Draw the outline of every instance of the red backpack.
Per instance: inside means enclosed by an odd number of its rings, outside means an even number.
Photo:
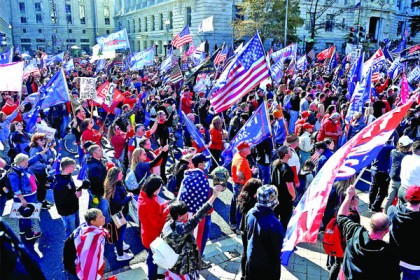
[[[335,216],[328,224],[326,227],[322,241],[325,253],[332,256],[339,257],[343,257],[344,255],[345,242],[345,238],[343,237],[339,228],[338,227],[337,220]]]

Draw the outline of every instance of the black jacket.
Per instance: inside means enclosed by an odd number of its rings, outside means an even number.
[[[420,259],[419,255],[420,249],[420,243],[418,239],[420,232],[419,228],[420,222],[420,212],[416,212],[409,209],[405,205],[401,205],[397,207],[391,206],[388,210],[388,214],[390,218],[391,222],[390,235],[390,245],[395,247],[398,252],[401,261],[405,262],[412,265],[420,266]]]
[[[60,174],[55,176],[55,179],[52,186],[54,194],[54,200],[56,205],[57,211],[61,216],[66,216],[71,215],[75,213],[79,210],[79,201],[76,195],[76,187],[72,178],[71,175],[64,175]]]
[[[93,196],[94,195],[99,196],[103,196],[104,194],[104,182],[107,174],[107,170],[105,165],[103,162],[92,157],[90,157],[86,160],[87,164],[87,176],[90,182],[90,190]]]
[[[362,226],[352,221],[349,217],[340,215],[337,218],[338,226],[343,235],[346,239],[346,247],[344,255],[343,268],[346,279],[384,279],[395,280],[400,279],[399,261],[395,250],[389,244],[382,240],[372,240],[369,236],[369,232]]]

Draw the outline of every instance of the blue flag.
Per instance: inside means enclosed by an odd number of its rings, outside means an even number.
[[[351,97],[355,89],[355,85],[360,81],[362,77],[362,73],[364,60],[364,53],[361,53],[361,54],[358,59],[352,66],[349,73],[348,80],[348,92]]]
[[[59,146],[57,156],[53,164],[51,169],[50,174],[55,175],[61,174],[60,173],[60,167],[62,155],[62,148],[60,144],[60,148]]]
[[[223,151],[222,155],[224,159],[224,163],[225,165],[229,164],[232,160],[233,156],[237,151],[236,147],[239,143],[243,141],[247,141],[251,146],[258,144],[266,138],[271,135],[270,125],[266,109],[265,103],[262,103],[258,109],[254,113],[251,117],[239,131],[231,141],[228,147]]]
[[[369,99],[372,85],[372,68],[369,68],[367,75],[362,81],[357,84],[354,93],[351,98],[350,102],[350,106],[346,116],[346,122],[349,123],[351,122],[353,115],[357,112],[364,112],[361,110],[363,110],[365,102]]]
[[[74,63],[73,59],[70,59],[69,61],[64,64],[64,68],[66,72],[68,72],[74,70]]]
[[[330,59],[330,61],[328,67],[329,67],[329,71],[332,72],[334,68],[338,65],[337,54],[335,50]]]
[[[197,128],[185,114],[184,112],[181,112],[183,118],[185,122],[185,125],[192,138],[197,144],[200,149],[204,148],[205,146],[205,142]],[[205,149],[202,153],[207,156],[210,155],[208,149]]]
[[[95,72],[95,75],[101,71],[105,66],[106,62],[105,59],[102,59],[98,60]]]
[[[34,130],[36,126],[37,117],[45,99],[46,97],[46,91],[44,87],[41,87],[40,92],[40,97],[37,102],[34,109],[31,114],[28,115],[29,120],[27,122],[26,131],[30,133],[32,133]]]
[[[132,54],[132,55],[130,59],[130,70],[133,71],[143,69],[145,65],[146,66],[153,65],[153,61],[155,53],[155,47],[150,48],[143,51]]]
[[[401,63],[401,56],[398,56],[392,63],[390,67],[388,69],[388,74],[391,79],[394,79],[403,69],[403,63]]]
[[[404,30],[406,31],[404,33],[401,41],[397,47],[397,48],[391,51],[393,54],[397,53],[401,53],[406,47],[406,43],[408,34],[408,30]]]
[[[412,84],[413,83],[417,81],[420,81],[420,66],[419,65],[415,67],[417,68],[415,68],[407,75],[407,79],[408,83]]]
[[[343,76],[345,69],[345,67],[348,61],[348,56],[345,56],[341,63],[341,69],[339,71],[337,76],[339,77],[337,78],[341,78]]]
[[[0,55],[0,64],[5,64],[10,63],[12,62],[13,54],[12,48],[9,49],[9,50],[1,54]]]
[[[45,59],[45,63],[47,66],[53,64],[54,62],[58,62],[58,63],[63,61],[64,57],[64,52],[60,53],[54,56],[49,56]]]
[[[63,71],[59,69],[54,75],[48,82],[45,86],[44,89],[46,93],[45,99],[42,104],[41,109],[48,108],[66,102],[70,101],[68,92],[66,79]]]

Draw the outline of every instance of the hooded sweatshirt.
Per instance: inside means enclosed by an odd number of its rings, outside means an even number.
[[[337,219],[339,228],[346,239],[346,246],[343,264],[343,268],[346,279],[385,279],[389,280],[394,279],[400,279],[399,261],[395,250],[389,244],[382,240],[374,240],[369,237],[369,232],[361,225],[353,222],[351,219],[346,216],[340,215]]]
[[[418,239],[420,231],[419,229],[420,221],[420,213],[409,209],[404,205],[400,205],[397,207],[391,206],[388,212],[391,221],[390,236],[390,245],[394,247],[398,252],[400,260],[400,266],[407,267],[405,264],[420,266],[420,259],[419,255],[420,249],[420,243]]]

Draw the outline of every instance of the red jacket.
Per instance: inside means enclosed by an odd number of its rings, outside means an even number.
[[[192,100],[190,96],[187,97],[184,93],[181,98],[181,102],[180,106],[182,111],[187,115],[192,112],[193,101]]]
[[[223,149],[223,140],[222,135],[220,131],[214,128],[209,129],[210,139],[209,147],[210,149],[221,150]]]
[[[141,191],[138,201],[138,214],[139,220],[141,224],[141,236],[143,245],[146,249],[150,249],[150,245],[160,234],[166,221],[169,211],[169,209],[166,204],[159,204],[157,197],[149,198],[145,192]]]
[[[93,129],[92,130],[88,129],[84,130],[81,136],[81,139],[84,143],[90,140],[91,141],[102,147],[101,142],[102,134],[97,131]]]

